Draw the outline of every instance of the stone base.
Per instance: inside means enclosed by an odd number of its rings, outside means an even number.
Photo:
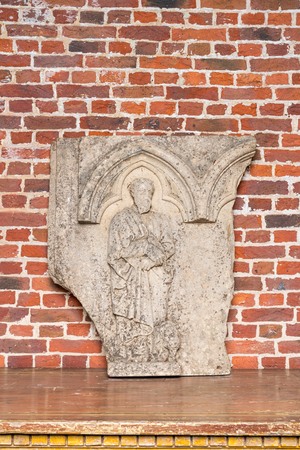
[[[152,362],[144,363],[132,362],[121,362],[119,361],[114,363],[110,362],[108,364],[108,377],[134,377],[173,376],[180,376],[182,373],[180,365],[176,362]]]

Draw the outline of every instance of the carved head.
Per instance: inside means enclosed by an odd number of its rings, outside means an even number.
[[[138,178],[131,182],[128,187],[129,191],[138,210],[140,214],[148,213],[151,208],[152,200],[154,190],[154,183],[150,179],[142,178]]]

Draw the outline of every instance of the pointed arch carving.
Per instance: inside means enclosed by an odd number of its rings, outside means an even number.
[[[133,140],[129,139],[117,144],[107,153],[102,156],[92,174],[82,189],[78,209],[78,222],[99,223],[104,212],[109,206],[122,199],[122,185],[129,173],[135,169],[143,167],[152,172],[160,181],[162,193],[162,199],[175,205],[181,213],[183,222],[216,222],[220,209],[227,203],[234,200],[237,186],[246,167],[250,162],[255,150],[252,139],[247,138],[241,141],[235,146],[227,150],[225,154],[209,166],[204,176],[199,176],[197,169],[191,162],[181,157],[178,153],[171,151],[165,146],[160,146],[155,142],[146,138]]]

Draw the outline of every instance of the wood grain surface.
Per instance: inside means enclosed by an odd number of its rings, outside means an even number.
[[[0,433],[63,433],[96,434],[147,434],[166,435],[170,434],[209,435],[296,435],[300,433],[300,371],[269,370],[261,371],[234,371],[230,376],[165,378],[121,379],[109,379],[104,370],[90,369],[65,370],[3,369],[0,373]]]

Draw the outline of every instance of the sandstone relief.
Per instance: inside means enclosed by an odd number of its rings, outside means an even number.
[[[233,237],[232,208],[239,182],[255,151],[254,138],[236,138],[224,136],[138,137],[119,136],[58,140],[52,149],[49,230],[49,254],[50,272],[54,281],[73,293],[82,304],[93,321],[101,338],[107,356],[109,376],[161,376],[226,374],[230,372],[229,360],[225,350],[226,324],[233,291]]]

